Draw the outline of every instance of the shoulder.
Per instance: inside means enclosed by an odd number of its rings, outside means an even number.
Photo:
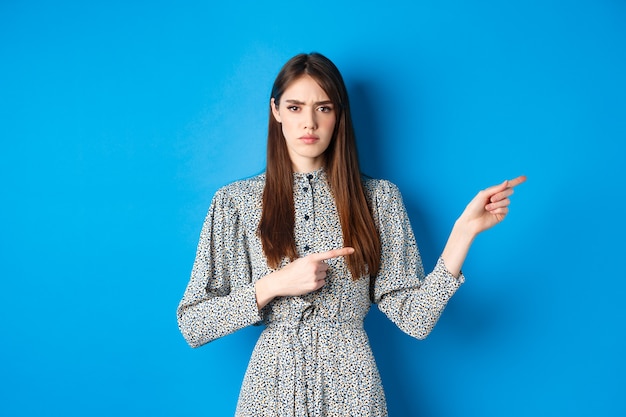
[[[375,220],[379,220],[383,218],[387,218],[397,217],[404,212],[404,202],[399,188],[389,180],[368,178],[363,177],[363,182],[367,200]]]
[[[262,193],[265,185],[265,174],[264,173],[255,176],[235,181],[219,188],[215,194],[216,197],[233,199],[248,198],[252,197],[257,194]]]
[[[401,194],[399,188],[395,184],[388,180],[384,179],[375,179],[367,176],[363,176],[363,184],[367,197],[373,200],[377,200],[393,198],[401,198]]]
[[[262,196],[265,184],[265,174],[260,174],[255,176],[235,181],[223,186],[216,191],[213,197],[211,205],[216,208],[220,208],[232,211],[246,211],[255,208],[261,204]]]

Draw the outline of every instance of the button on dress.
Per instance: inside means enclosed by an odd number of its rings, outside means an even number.
[[[179,327],[187,342],[194,348],[253,324],[265,324],[253,351],[242,385],[235,416],[273,417],[388,416],[382,382],[362,323],[372,303],[376,303],[381,311],[407,334],[420,339],[426,337],[437,321],[447,302],[464,281],[463,275],[457,278],[449,273],[440,258],[431,274],[425,275],[420,256],[400,192],[394,184],[384,180],[364,179],[366,193],[382,244],[380,268],[376,276],[364,276],[354,282],[343,258],[328,259],[326,285],[317,291],[302,296],[278,297],[258,311],[253,283],[274,271],[267,264],[257,232],[261,212],[265,174],[232,183],[216,192],[203,225],[190,280],[177,310]],[[338,215],[324,169],[305,174],[294,173],[295,233],[296,246],[300,257],[343,247],[343,239]]]

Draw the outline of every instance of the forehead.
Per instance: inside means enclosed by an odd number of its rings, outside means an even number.
[[[283,94],[283,99],[288,100],[311,101],[328,101],[329,97],[322,87],[309,75],[303,75],[292,82],[285,90]]]

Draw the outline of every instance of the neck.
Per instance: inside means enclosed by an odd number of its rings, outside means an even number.
[[[323,158],[319,158],[319,159],[307,161],[300,161],[297,163],[292,160],[292,168],[293,172],[298,173],[305,173],[312,172],[318,170],[323,167],[325,162]]]

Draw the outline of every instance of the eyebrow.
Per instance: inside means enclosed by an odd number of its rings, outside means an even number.
[[[290,99],[285,100],[286,103],[301,105],[305,105],[306,103],[303,102],[298,100]],[[323,101],[315,102],[314,105],[321,105],[332,104],[334,103],[330,100],[327,100]]]

